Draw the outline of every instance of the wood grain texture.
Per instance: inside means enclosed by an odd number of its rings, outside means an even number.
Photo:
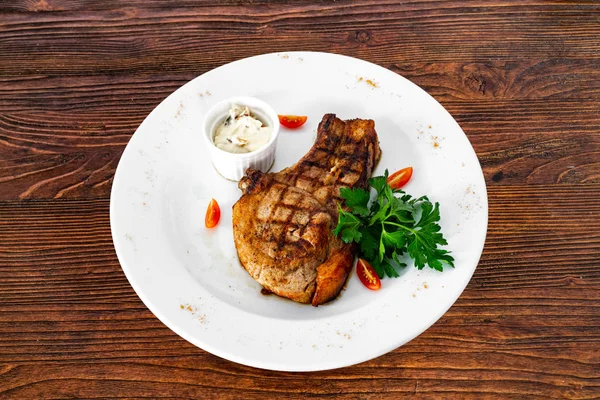
[[[270,398],[393,399],[410,398],[592,399],[600,396],[600,4],[595,1],[313,1],[144,1],[20,0],[0,2],[0,399],[85,398],[259,399]],[[257,370],[225,361],[188,344],[157,320],[136,296],[122,272],[113,249],[108,212],[112,178],[125,145],[145,116],[171,92],[196,76],[225,63],[256,54],[295,50],[316,50],[345,54],[377,63],[414,81],[441,102],[463,127],[479,157],[488,184],[489,226],[485,249],[472,281],[454,306],[431,328],[408,344],[377,359],[348,368],[315,373],[283,373]]]
[[[175,4],[161,7],[143,7],[131,2],[113,8],[88,11],[86,2],[67,2],[78,5],[63,7],[70,11],[53,12],[50,1],[43,0],[41,4],[48,4],[48,11],[31,13],[9,12],[0,37],[5,44],[7,52],[0,55],[0,71],[7,75],[18,75],[24,73],[75,75],[95,73],[100,70],[114,74],[161,70],[167,72],[206,69],[236,59],[269,51],[314,50],[350,53],[370,61],[384,63],[400,54],[415,61],[457,61],[456,52],[470,60],[567,57],[598,58],[596,30],[600,19],[599,5],[593,2],[549,4],[545,2],[453,2],[419,1],[407,3],[387,2],[372,3],[368,1],[319,4],[235,4],[179,7]]]

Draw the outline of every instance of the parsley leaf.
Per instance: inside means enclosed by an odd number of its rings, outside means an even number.
[[[341,207],[338,206],[339,210],[338,224],[334,232],[338,236],[341,232],[341,238],[345,243],[349,243],[353,241],[358,242],[361,240],[362,236],[361,232],[359,230],[362,224],[361,220],[350,212],[343,211]]]
[[[369,178],[369,185],[375,189],[378,195],[378,196],[382,193],[383,193],[385,185],[389,186],[387,183],[388,173],[387,169],[383,176]]]
[[[360,252],[364,255],[369,259],[375,258],[376,253],[378,250],[378,238],[381,234],[381,230],[376,228],[372,227],[366,229],[362,231],[362,237],[360,240]]]
[[[338,224],[334,232],[346,243],[359,243],[359,256],[367,260],[382,279],[384,276],[399,277],[398,270],[407,266],[401,259],[405,253],[414,261],[415,268],[422,269],[426,266],[439,271],[443,270],[444,265],[454,266],[454,259],[447,250],[440,248],[448,244],[441,232],[439,203],[434,204],[425,196],[415,198],[401,190],[392,188],[387,184],[388,172],[386,169],[384,176],[370,178],[369,183],[376,193],[376,197],[372,200],[369,192],[359,188],[341,188],[340,194],[348,211],[339,206]]]
[[[345,201],[345,205],[355,214],[361,216],[365,216],[369,214],[369,208],[367,207],[370,197],[369,192],[359,188],[350,189],[343,186],[340,190],[340,195]]]

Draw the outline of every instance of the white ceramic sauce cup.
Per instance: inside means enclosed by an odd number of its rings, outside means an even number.
[[[274,162],[280,125],[278,117],[274,110],[265,102],[256,98],[239,96],[226,99],[216,104],[206,113],[203,124],[203,135],[206,140],[215,169],[226,179],[238,181],[244,176],[247,169],[251,168],[266,172],[271,168]],[[271,139],[263,147],[248,153],[231,153],[221,149],[214,144],[214,136],[216,127],[226,119],[232,104],[248,107],[252,114],[272,129]]]

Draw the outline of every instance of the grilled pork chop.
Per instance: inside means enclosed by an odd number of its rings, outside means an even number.
[[[345,121],[339,119],[333,114],[326,114],[319,125],[315,144],[298,163],[277,173],[266,174],[249,168],[239,184],[243,194],[233,207],[233,224],[234,240],[240,261],[249,274],[269,291],[292,300],[317,306],[335,298],[342,288],[352,267],[354,256],[353,246],[345,244],[333,234],[338,219],[337,204],[344,203],[339,194],[340,187],[356,187],[367,188],[369,179],[381,153],[373,121],[357,119]]]

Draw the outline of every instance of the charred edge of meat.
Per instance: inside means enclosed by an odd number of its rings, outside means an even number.
[[[257,187],[261,181],[261,178],[267,175],[260,172],[262,171],[252,169],[251,167],[246,170],[246,175],[240,180],[238,184],[238,188],[242,191],[243,194],[249,194],[253,192]]]
[[[330,124],[335,120],[336,116],[335,114],[325,114],[322,120],[319,124],[318,129],[318,131],[327,131],[328,129]]]

